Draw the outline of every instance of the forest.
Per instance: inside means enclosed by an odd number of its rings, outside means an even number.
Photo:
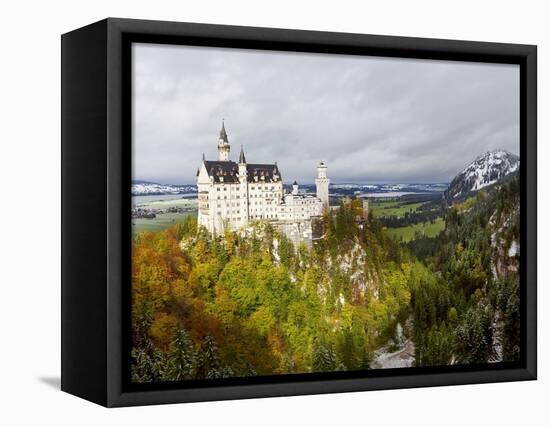
[[[267,222],[257,222],[245,233],[228,232],[215,237],[198,227],[193,216],[162,232],[141,232],[132,242],[132,382],[151,382],[370,369],[376,350],[395,337],[397,324],[411,323],[404,332],[415,343],[414,366],[442,365],[516,360],[519,356],[519,186],[517,178],[489,192],[482,192],[460,204],[449,206],[445,213],[445,229],[436,238],[419,237],[407,244],[391,237],[382,221],[371,215],[367,222],[357,221],[362,204],[357,200],[325,213],[323,217],[325,236],[310,248],[302,244],[297,248]]]

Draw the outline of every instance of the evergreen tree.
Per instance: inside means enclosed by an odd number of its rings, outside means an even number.
[[[327,372],[336,371],[339,366],[336,354],[332,346],[324,343],[318,340],[316,340],[313,346],[312,361],[312,370],[315,372]]]
[[[191,379],[195,377],[196,363],[196,351],[193,343],[188,333],[184,328],[176,327],[174,331],[174,335],[170,347],[167,362],[167,366],[164,379],[177,381],[180,380]]]
[[[164,370],[166,365],[166,358],[163,352],[159,348],[155,348],[151,340],[147,339],[146,343],[141,347],[133,348],[131,353],[132,361],[131,373],[133,382],[156,382],[161,380],[164,374]]]
[[[231,377],[233,374],[232,368],[222,365],[219,355],[219,350],[212,335],[208,334],[205,338],[202,347],[202,349],[198,357],[197,368],[197,376],[201,378],[213,379],[220,378]]]
[[[476,305],[468,309],[463,320],[457,329],[458,357],[460,362],[467,363],[484,363],[489,361],[493,354],[493,341],[492,314],[490,306],[483,301],[479,301]]]

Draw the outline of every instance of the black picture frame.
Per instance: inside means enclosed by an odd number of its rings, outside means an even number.
[[[62,390],[108,407],[215,400],[264,397],[527,380],[537,378],[537,274],[537,46],[525,45],[337,33],[109,18],[62,35],[62,222]],[[511,363],[383,370],[232,379],[166,384],[132,385],[129,380],[129,303],[130,245],[131,109],[130,47],[133,42],[248,48],[268,50],[291,51],[518,64],[520,68],[520,96],[521,268],[521,361]]]

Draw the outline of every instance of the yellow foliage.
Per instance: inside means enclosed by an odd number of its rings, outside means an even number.
[[[173,316],[167,313],[161,312],[156,316],[150,329],[150,335],[153,340],[157,346],[161,347],[166,348],[169,344],[172,334],[174,328],[178,323],[177,319]]]

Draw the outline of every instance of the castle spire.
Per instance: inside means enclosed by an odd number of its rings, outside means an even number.
[[[228,139],[224,124],[224,120],[222,117],[222,127],[220,131],[220,140],[223,140],[224,142],[228,142]]]
[[[242,144],[241,147],[239,159],[239,163],[241,164],[245,164],[246,162],[243,146]]]
[[[222,119],[222,126],[220,132],[218,146],[218,161],[230,161],[230,146],[226,130],[225,131],[224,119]]]

